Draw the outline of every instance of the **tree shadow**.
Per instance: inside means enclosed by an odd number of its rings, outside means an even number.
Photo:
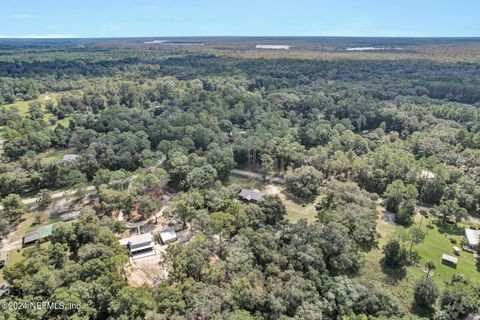
[[[443,223],[443,224],[439,221],[435,222],[435,224],[437,227],[438,232],[442,234],[458,235],[462,235],[465,233],[464,232],[463,228],[460,227],[450,223]]]
[[[430,319],[432,319],[434,315],[435,311],[435,309],[433,308],[427,308],[420,306],[419,307],[416,303],[412,303],[410,310],[410,312],[419,316],[424,317]]]
[[[313,203],[315,200],[317,196],[318,195],[314,195],[308,198],[300,198],[295,196],[289,192],[285,190],[283,190],[284,196],[285,194],[286,199],[294,203],[303,207],[304,207]]]
[[[392,285],[394,285],[401,281],[406,277],[407,273],[407,271],[405,267],[399,268],[394,268],[390,267],[385,264],[383,258],[380,262],[381,269],[384,274],[388,276],[387,278],[387,282]]]

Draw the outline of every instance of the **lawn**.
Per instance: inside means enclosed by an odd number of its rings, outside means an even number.
[[[459,224],[459,227],[447,224],[448,229],[441,225],[432,224],[432,229],[428,228],[425,222],[420,229],[426,233],[425,240],[414,248],[418,253],[420,257],[419,263],[423,266],[426,261],[431,260],[435,262],[437,266],[431,279],[440,287],[444,287],[446,282],[450,281],[453,275],[458,274],[464,275],[466,279],[480,284],[480,273],[477,269],[475,263],[472,252],[462,251],[456,256],[453,251],[453,247],[457,246],[461,248],[461,243],[463,236],[463,229]],[[458,264],[456,269],[441,263],[441,257],[443,253],[451,255],[458,258]],[[418,227],[418,222],[412,227]]]
[[[240,176],[233,174],[231,174],[229,180],[229,184],[235,184],[239,186],[243,189],[256,189],[254,188],[261,190],[265,184],[262,181]]]
[[[61,150],[50,149],[40,154],[42,161],[46,164],[61,162],[63,158],[63,155],[71,153],[75,153],[75,150],[72,148],[69,149]]]
[[[42,103],[42,109],[45,113],[43,119],[43,120],[47,122],[54,115],[47,112],[45,108],[45,103],[48,99],[47,100],[47,95],[51,99],[54,99],[60,95],[60,93],[47,93],[40,95],[37,99],[29,100],[30,101],[17,100],[10,104],[6,104],[1,107],[12,109],[17,109],[20,115],[25,116],[27,113],[29,108],[29,104],[34,101],[38,101]],[[55,124],[48,127],[53,130],[59,123],[67,127],[71,119],[68,117],[60,120]],[[1,127],[0,132],[1,134]]]
[[[320,195],[315,199],[316,200],[306,204],[302,203],[284,191],[282,191],[279,196],[286,208],[289,221],[292,223],[294,223],[301,219],[306,219],[310,223],[315,222],[316,218],[316,210],[315,206],[321,197]]]
[[[377,231],[380,235],[378,248],[371,251],[365,254],[363,267],[362,267],[360,279],[366,283],[373,282],[393,293],[399,300],[405,308],[409,308],[413,298],[413,289],[416,281],[422,278],[426,277],[426,272],[415,266],[410,266],[403,270],[388,270],[382,266],[381,261],[383,255],[382,248],[395,232],[402,231],[407,231],[413,228],[419,228],[426,233],[424,241],[418,245],[414,245],[413,250],[417,252],[419,256],[419,264],[423,266],[426,261],[430,260],[434,261],[436,265],[436,269],[430,277],[437,285],[442,290],[455,274],[463,274],[465,278],[475,283],[480,283],[480,274],[475,265],[472,253],[461,251],[460,255],[456,256],[458,259],[457,269],[441,264],[441,255],[444,253],[454,256],[453,250],[453,246],[461,247],[461,241],[463,237],[463,225],[460,223],[458,227],[448,224],[444,226],[435,224],[435,218],[432,218],[431,228],[426,227],[429,223],[428,220],[422,219],[420,215],[417,216],[413,225],[407,228],[390,223],[383,214],[384,208],[378,207],[379,216],[377,223]],[[457,243],[454,244],[451,240]]]

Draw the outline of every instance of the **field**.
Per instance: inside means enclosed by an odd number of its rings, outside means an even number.
[[[441,225],[437,225],[432,217],[431,227],[427,227],[430,222],[426,219],[422,219],[420,215],[417,216],[414,224],[408,228],[392,224],[384,217],[384,208],[378,206],[379,216],[377,223],[377,230],[380,234],[379,247],[366,254],[364,258],[364,265],[361,272],[361,279],[366,282],[374,282],[391,292],[396,296],[405,308],[409,308],[411,304],[415,282],[419,279],[426,277],[426,273],[418,267],[414,266],[410,266],[403,270],[392,270],[382,266],[381,260],[383,256],[382,248],[386,243],[396,232],[407,231],[413,228],[419,228],[426,233],[425,239],[422,243],[413,246],[413,251],[417,252],[420,258],[418,262],[422,267],[426,261],[431,260],[435,262],[437,268],[431,274],[429,278],[436,283],[439,288],[442,290],[455,274],[461,274],[467,279],[475,283],[480,283],[480,278],[474,261],[473,254],[462,250],[458,257],[458,265],[456,269],[445,265],[441,263],[441,255],[444,253],[454,256],[453,249],[454,245],[460,247],[461,240],[463,236],[463,229],[460,225],[457,227],[449,224],[445,227]],[[451,240],[456,241],[456,244],[452,244]]]

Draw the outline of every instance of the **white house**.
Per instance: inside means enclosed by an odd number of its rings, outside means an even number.
[[[143,234],[137,235],[131,237],[119,240],[120,244],[125,247],[129,250],[134,260],[144,257],[154,255],[156,254],[154,247],[153,237],[151,233],[147,233]]]

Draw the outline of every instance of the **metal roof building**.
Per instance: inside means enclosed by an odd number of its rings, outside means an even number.
[[[465,237],[470,247],[474,248],[478,246],[480,242],[480,230],[465,228]]]
[[[35,242],[48,238],[53,232],[53,228],[56,223],[52,223],[54,224],[50,224],[43,226],[39,227],[38,229],[25,233],[25,234],[22,241],[22,245],[23,247],[34,244]],[[65,223],[69,224],[74,222],[77,220],[72,220]]]
[[[165,230],[161,232],[160,233],[160,238],[163,244],[165,244],[169,242],[172,242],[177,240],[177,236],[175,230],[171,229],[167,230]]]
[[[144,233],[146,234],[141,234],[119,240],[120,244],[128,249],[132,255],[132,259],[137,259],[143,257],[150,256],[155,254],[154,246],[153,237],[151,233]]]
[[[260,191],[257,189],[242,189],[239,195],[240,198],[244,200],[249,202],[254,201],[258,201],[262,199],[262,195]]]

